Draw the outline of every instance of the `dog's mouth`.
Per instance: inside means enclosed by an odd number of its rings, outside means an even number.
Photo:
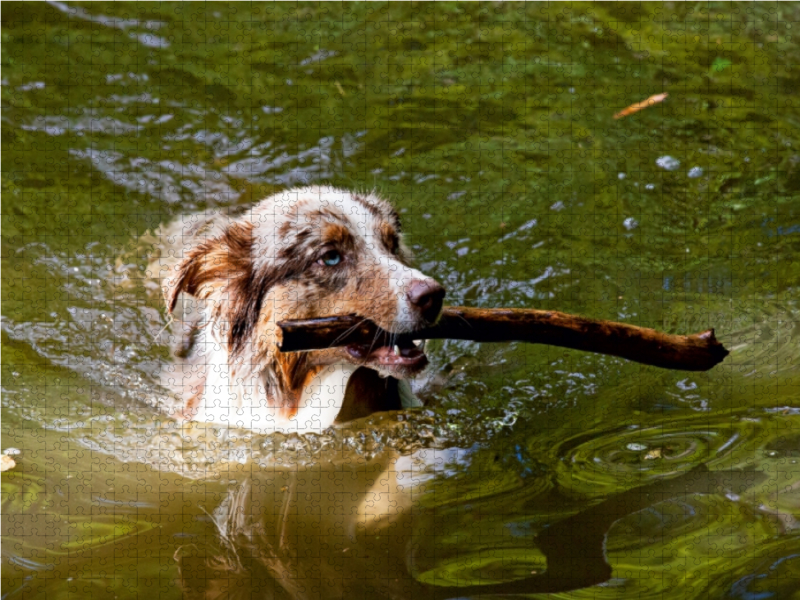
[[[356,361],[386,368],[390,370],[399,369],[406,371],[418,371],[425,367],[428,361],[424,351],[412,341],[405,339],[400,339],[393,346],[386,345],[377,347],[361,344],[352,344],[345,346],[346,352]]]

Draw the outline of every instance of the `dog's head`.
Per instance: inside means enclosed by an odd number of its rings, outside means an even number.
[[[373,194],[357,194],[324,186],[290,190],[259,203],[245,216],[224,226],[219,234],[200,240],[184,257],[175,275],[167,281],[167,303],[171,312],[181,291],[210,302],[210,324],[219,343],[227,344],[233,366],[254,370],[273,367],[286,384],[294,388],[303,381],[293,381],[313,367],[344,361],[372,368],[385,375],[401,379],[415,375],[428,363],[423,351],[411,344],[374,347],[354,345],[304,353],[279,354],[276,323],[281,320],[352,314],[371,320],[389,333],[409,333],[435,323],[440,313],[445,290],[436,281],[409,266],[410,254],[403,242],[398,215],[388,203]]]

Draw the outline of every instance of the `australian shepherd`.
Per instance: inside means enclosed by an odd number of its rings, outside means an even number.
[[[403,241],[398,213],[375,193],[360,194],[330,187],[306,187],[276,194],[257,204],[238,217],[192,217],[183,223],[172,261],[162,260],[167,308],[185,326],[180,365],[164,374],[183,399],[180,411],[184,418],[266,431],[302,432],[315,431],[379,411],[419,405],[407,381],[424,369],[428,361],[421,346],[410,343],[381,346],[351,345],[301,353],[280,353],[277,321],[352,314],[371,320],[388,333],[409,333],[437,322],[446,290],[432,278],[409,266],[410,253]]]

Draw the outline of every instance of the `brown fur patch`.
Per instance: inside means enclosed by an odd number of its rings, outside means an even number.
[[[275,357],[276,369],[279,375],[279,384],[282,388],[278,394],[283,400],[278,412],[286,419],[292,418],[297,414],[303,391],[311,382],[316,375],[322,370],[325,366],[308,366],[308,353],[278,353]]]
[[[202,399],[203,390],[200,389],[186,401],[181,412],[181,417],[185,420],[192,420],[197,413]]]
[[[294,242],[288,246],[281,249],[279,254],[279,258],[284,259],[296,259],[301,254],[301,250],[311,239],[313,235],[313,232],[311,228],[304,228],[304,229],[297,231],[294,236]]]
[[[278,230],[279,236],[284,240],[294,228],[294,224],[288,221],[285,221],[280,225]]]
[[[352,240],[352,236],[348,227],[339,223],[327,223],[323,229],[322,238],[323,244],[334,243],[342,246],[345,245],[351,245]]]
[[[402,232],[402,228],[400,218],[398,212],[394,208],[390,207],[389,212],[389,217],[393,224],[398,234]]]
[[[207,298],[214,289],[210,284],[215,283],[225,286],[247,278],[251,274],[252,264],[251,254],[252,244],[252,223],[232,223],[221,236],[205,241],[192,250],[189,254],[178,266],[178,276],[174,284],[168,287],[167,304],[170,314],[174,309],[181,291],[199,298]]]
[[[380,225],[379,230],[381,240],[384,245],[389,251],[390,253],[395,254],[399,247],[399,237],[394,227],[384,220]]]

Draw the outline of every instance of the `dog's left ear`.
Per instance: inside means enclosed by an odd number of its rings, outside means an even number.
[[[170,277],[165,280],[165,299],[169,313],[172,314],[181,292],[203,299],[208,298],[213,291],[227,288],[250,277],[252,272],[252,248],[253,242],[252,223],[231,223],[219,237],[208,238],[193,248],[175,268],[176,273],[174,277]]]

